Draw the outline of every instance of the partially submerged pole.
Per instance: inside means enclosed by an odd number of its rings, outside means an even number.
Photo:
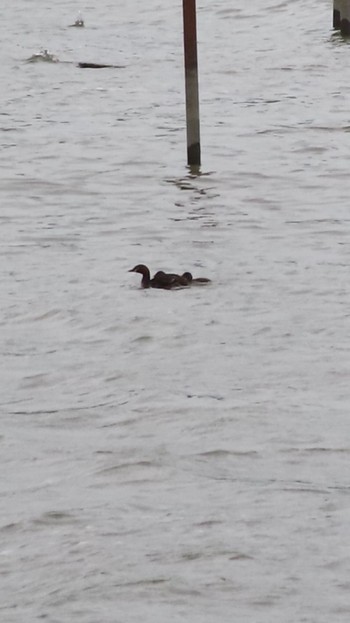
[[[346,36],[350,36],[350,0],[333,0],[333,27],[338,30],[340,30],[342,35]]]
[[[195,165],[200,166],[201,162],[200,135],[199,106],[198,71],[197,46],[196,11],[196,0],[183,0],[184,47],[185,73],[186,103],[187,143],[187,159],[188,165]]]
[[[341,12],[340,7],[341,9],[342,0],[333,0],[333,28],[339,30],[340,28],[341,16]]]
[[[340,29],[342,34],[346,36],[350,36],[350,0],[343,0],[341,10],[341,16]]]

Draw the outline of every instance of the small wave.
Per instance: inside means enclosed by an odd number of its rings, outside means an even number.
[[[34,54],[27,59],[27,62],[48,62],[55,63],[59,62],[59,59],[54,55],[50,53],[47,49],[44,49],[39,52]]]

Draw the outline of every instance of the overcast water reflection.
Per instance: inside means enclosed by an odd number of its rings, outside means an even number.
[[[202,159],[201,176],[186,169],[181,3],[99,2],[76,6],[67,0],[56,2],[13,0],[2,9],[0,220],[1,250],[1,408],[0,615],[3,622],[97,623],[213,622],[310,623],[348,622],[350,612],[348,530],[350,514],[349,337],[349,264],[350,260],[348,42],[332,31],[332,2],[284,0],[198,3]],[[212,279],[210,286],[169,291],[140,289],[140,276],[127,271],[140,262],[170,272],[188,272]],[[78,62],[115,65],[98,70],[78,67]],[[85,26],[70,28],[81,18]]]

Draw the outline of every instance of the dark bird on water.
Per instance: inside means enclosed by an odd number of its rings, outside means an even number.
[[[182,275],[170,273],[166,273],[163,271],[158,271],[151,280],[149,268],[141,263],[129,271],[138,273],[142,275],[141,286],[143,288],[174,289],[172,288],[186,287],[192,285],[203,285],[211,282],[210,279],[204,278],[193,278],[191,272],[186,272]]]
[[[166,273],[163,271],[158,271],[151,280],[149,268],[143,264],[139,264],[129,271],[139,273],[142,275],[141,286],[144,288],[148,288],[169,289],[188,286],[189,284],[186,278],[180,275],[176,274]]]

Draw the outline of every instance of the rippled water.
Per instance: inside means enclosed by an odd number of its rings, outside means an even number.
[[[198,2],[198,19],[203,175],[193,176],[186,170],[181,3],[97,1],[85,7],[69,2],[14,0],[2,9],[0,221],[1,249],[1,405],[0,616],[5,623],[36,621],[93,623],[218,622],[346,622],[349,617],[350,424],[349,295],[350,228],[348,43],[331,31],[332,3],[325,0],[252,0],[248,3]],[[126,271],[141,261],[153,270],[190,271],[213,280],[212,286],[171,292],[140,290],[139,276]],[[121,69],[81,70],[77,61],[121,64]],[[48,49],[60,62],[25,62],[42,49]],[[81,9],[86,28],[69,28]]]

